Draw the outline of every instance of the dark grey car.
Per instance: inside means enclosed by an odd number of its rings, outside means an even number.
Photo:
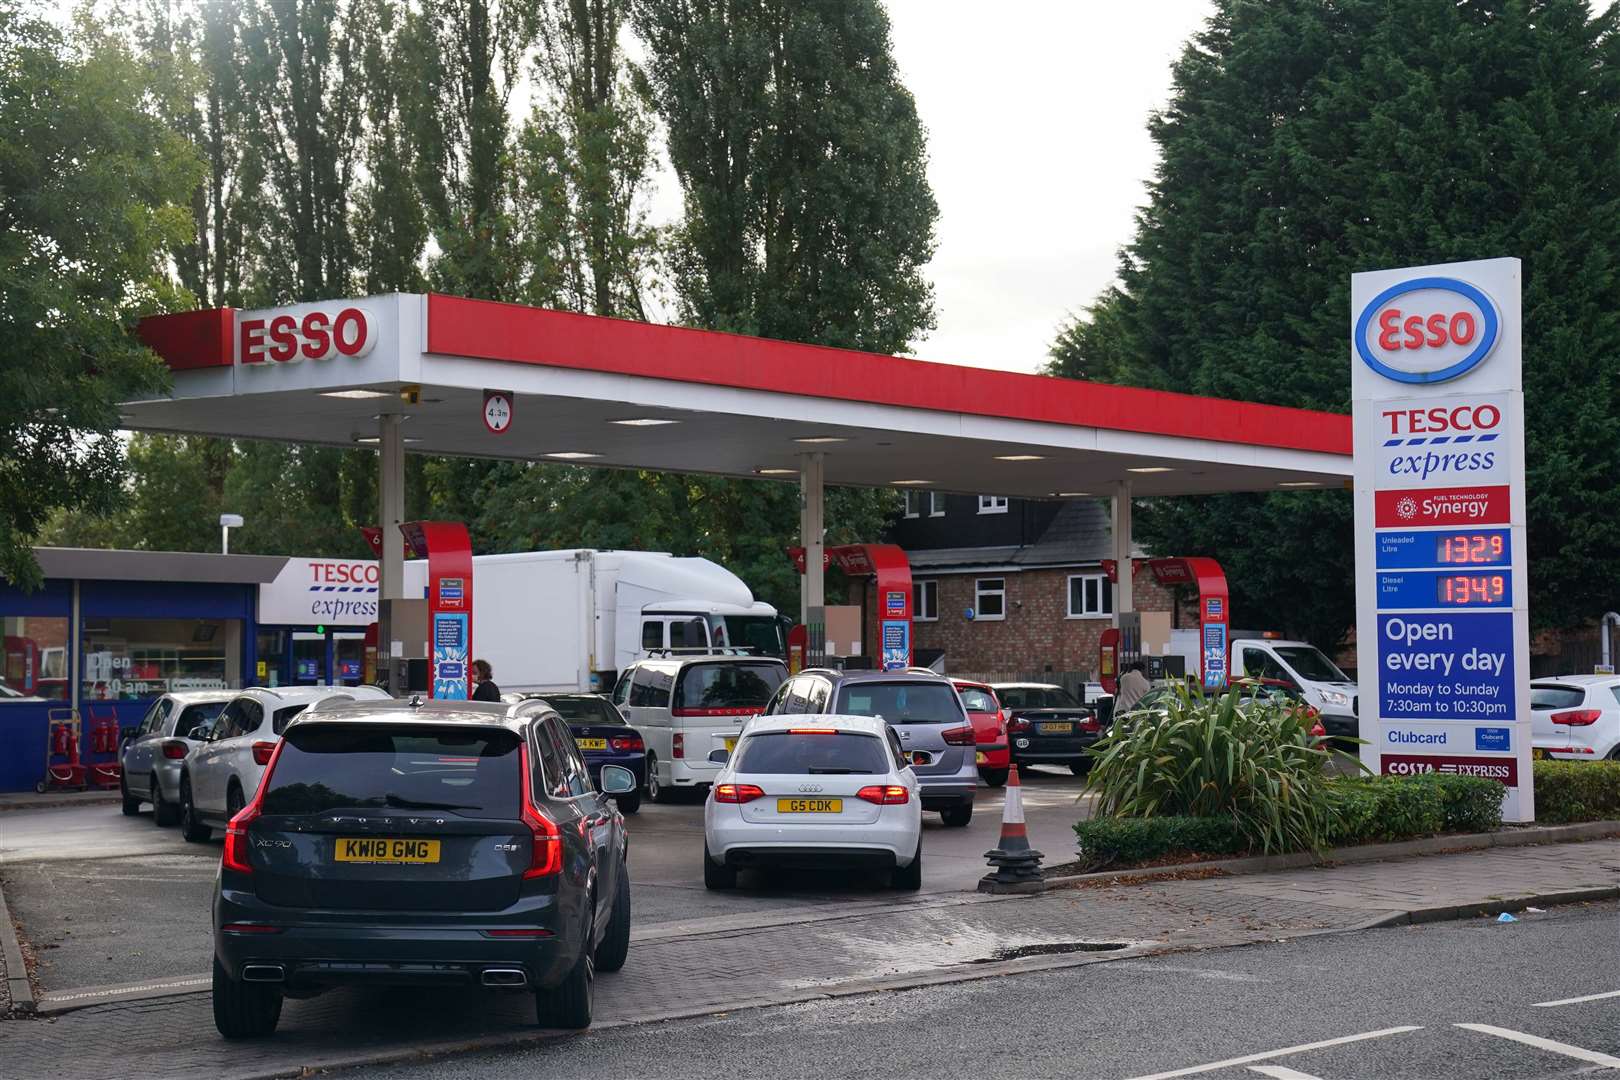
[[[212,914],[215,944],[213,997],[216,1026],[229,1039],[273,1032],[285,997],[306,997],[345,984],[477,986],[534,992],[541,1025],[576,1029],[590,1025],[594,973],[617,970],[625,963],[631,927],[625,822],[607,795],[634,790],[634,776],[613,765],[601,770],[606,794],[598,793],[565,723],[541,700],[512,705],[414,700],[346,703],[308,714],[287,726],[255,799],[229,823]]]

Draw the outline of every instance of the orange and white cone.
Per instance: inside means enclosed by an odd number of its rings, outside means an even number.
[[[1021,796],[1021,785],[1016,764],[1011,764],[1006,785],[1002,825],[998,848],[986,853],[986,858],[994,869],[983,877],[979,884],[979,892],[1036,892],[1046,888],[1040,869],[1042,854],[1029,846]]]

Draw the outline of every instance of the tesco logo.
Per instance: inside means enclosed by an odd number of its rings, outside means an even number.
[[[1446,408],[1387,410],[1380,415],[1389,423],[1389,435],[1424,434],[1483,433],[1497,428],[1501,421],[1501,411],[1496,405],[1488,404],[1464,405]]]
[[[1501,321],[1495,305],[1485,293],[1469,283],[1454,278],[1424,277],[1395,284],[1374,297],[1357,318],[1353,342],[1359,356],[1372,370],[1389,379],[1407,384],[1434,384],[1458,378],[1480,364],[1492,351],[1500,338]]]
[[[373,562],[311,562],[309,567],[312,584],[360,584],[377,585],[380,579],[379,565]]]
[[[366,313],[358,308],[349,307],[340,310],[334,315],[318,310],[307,312],[300,319],[288,313],[265,319],[242,319],[238,331],[238,363],[245,365],[293,363],[302,360],[325,360],[340,356],[358,359],[368,354],[376,343]]]

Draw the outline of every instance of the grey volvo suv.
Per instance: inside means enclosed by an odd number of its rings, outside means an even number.
[[[229,824],[213,902],[215,1026],[228,1038],[267,1035],[276,1028],[284,997],[306,997],[345,984],[474,985],[535,993],[539,1023],[580,1029],[590,1024],[594,973],[622,968],[630,940],[630,902],[625,821],[607,796],[634,790],[634,774],[617,766],[603,766],[599,794],[566,725],[547,703],[428,702],[413,700],[327,703],[288,724],[255,797]]]
[[[940,812],[946,826],[965,826],[970,822],[978,783],[975,734],[956,689],[947,678],[914,669],[902,672],[854,671],[806,669],[783,684],[762,712],[766,715],[831,714],[881,717],[896,731],[920,784],[922,809]]]

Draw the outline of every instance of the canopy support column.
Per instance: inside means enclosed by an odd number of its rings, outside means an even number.
[[[805,552],[805,573],[802,580],[800,621],[807,628],[806,666],[819,666],[825,663],[824,472],[824,454],[818,452],[801,455],[800,477],[801,489],[800,539]]]
[[[404,457],[402,429],[403,416],[386,413],[379,418],[379,511],[381,538],[378,619],[379,640],[378,645],[379,661],[387,657],[384,675],[389,693],[395,697],[404,695],[403,672],[395,661],[391,601],[405,599],[403,581],[404,539],[400,526],[404,517]]]
[[[1114,600],[1114,625],[1121,629],[1123,652],[1133,658],[1138,648],[1138,625],[1134,608],[1132,551],[1133,547],[1131,506],[1132,488],[1130,479],[1115,483],[1112,499],[1112,539],[1116,573]]]

